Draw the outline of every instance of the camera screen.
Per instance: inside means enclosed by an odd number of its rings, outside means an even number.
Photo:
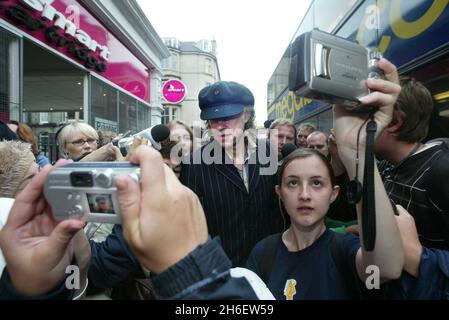
[[[112,199],[112,195],[110,194],[96,194],[86,193],[89,205],[90,211],[92,213],[97,213],[114,214],[116,213],[114,209]]]

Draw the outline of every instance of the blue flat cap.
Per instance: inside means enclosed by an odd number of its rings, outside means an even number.
[[[211,120],[233,116],[243,112],[245,106],[254,106],[254,96],[248,88],[240,84],[235,82],[219,81],[202,89],[199,93],[198,98],[201,111],[200,118],[203,120]]]

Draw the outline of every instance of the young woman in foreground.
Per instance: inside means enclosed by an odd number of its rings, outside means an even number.
[[[311,150],[297,150],[285,158],[279,173],[279,180],[276,189],[285,212],[290,217],[291,225],[286,231],[279,235],[272,261],[271,271],[266,281],[268,287],[277,299],[340,299],[361,298],[360,288],[365,285],[366,278],[373,274],[373,267],[378,273],[379,283],[400,277],[404,258],[402,243],[392,207],[386,193],[378,171],[374,168],[376,236],[374,251],[366,252],[358,238],[350,234],[343,235],[338,242],[340,262],[337,262],[335,251],[332,247],[335,234],[324,226],[324,219],[330,205],[338,195],[339,187],[335,185],[335,177],[328,161],[318,153]],[[357,137],[360,127],[359,154],[358,178],[363,184],[363,174],[366,136],[364,127],[367,115],[350,113],[340,106],[335,106],[334,111],[334,129],[340,157],[351,179],[355,178],[356,164]],[[400,91],[396,69],[388,60],[382,59],[379,66],[384,70],[387,80],[368,80],[367,85],[376,92],[364,97],[362,103],[378,105],[380,109],[373,115],[378,127],[377,134],[391,121],[394,103]],[[247,267],[265,278],[263,274],[266,251],[267,239],[264,239],[255,246],[248,260]],[[357,205],[358,220],[363,224],[361,217],[361,201]],[[352,274],[358,281],[347,281]],[[341,269],[342,261],[345,269],[342,273]],[[360,238],[364,236],[361,231]]]

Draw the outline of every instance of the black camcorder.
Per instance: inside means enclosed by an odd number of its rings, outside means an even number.
[[[374,107],[360,104],[359,98],[367,95],[371,92],[366,83],[367,78],[384,78],[384,74],[378,66],[381,55],[378,51],[370,50],[363,46],[340,37],[315,29],[299,36],[293,43],[291,49],[291,61],[289,73],[289,90],[294,92],[299,96],[323,101],[335,104],[344,105],[348,110],[356,112],[370,112]]]

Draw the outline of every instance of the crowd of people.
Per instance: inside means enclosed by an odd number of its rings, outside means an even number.
[[[180,120],[167,124],[171,135],[161,142],[157,152],[146,139],[136,137],[126,155],[109,139],[100,139],[101,134],[88,124],[79,121],[66,124],[56,134],[61,159],[52,166],[37,147],[36,138],[28,126],[19,122],[1,123],[0,160],[0,273],[0,299],[74,299],[98,297],[106,299],[277,299],[281,300],[332,299],[449,299],[449,148],[444,139],[425,142],[433,106],[432,97],[427,89],[416,80],[399,76],[394,65],[383,58],[379,63],[387,79],[369,79],[367,84],[374,92],[362,98],[360,103],[379,106],[372,116],[377,125],[374,149],[378,161],[371,173],[374,180],[373,209],[375,213],[375,248],[366,248],[363,239],[367,237],[361,201],[349,201],[346,185],[357,177],[363,185],[366,134],[363,129],[367,115],[351,113],[342,106],[333,106],[333,128],[328,135],[308,122],[297,127],[289,119],[278,119],[269,126],[265,140],[254,133],[254,96],[248,88],[236,82],[221,81],[203,88],[198,95],[201,118],[206,124],[208,140],[197,146],[191,128]],[[123,224],[111,225],[74,219],[56,221],[43,194],[43,186],[51,170],[70,161],[129,161],[140,166],[140,184],[127,175],[115,175],[114,181]],[[96,194],[89,203],[92,211],[103,213],[113,212],[110,195]],[[80,287],[71,289],[66,286],[67,265],[77,265],[80,271]],[[377,283],[370,287],[373,266],[377,271]]]

